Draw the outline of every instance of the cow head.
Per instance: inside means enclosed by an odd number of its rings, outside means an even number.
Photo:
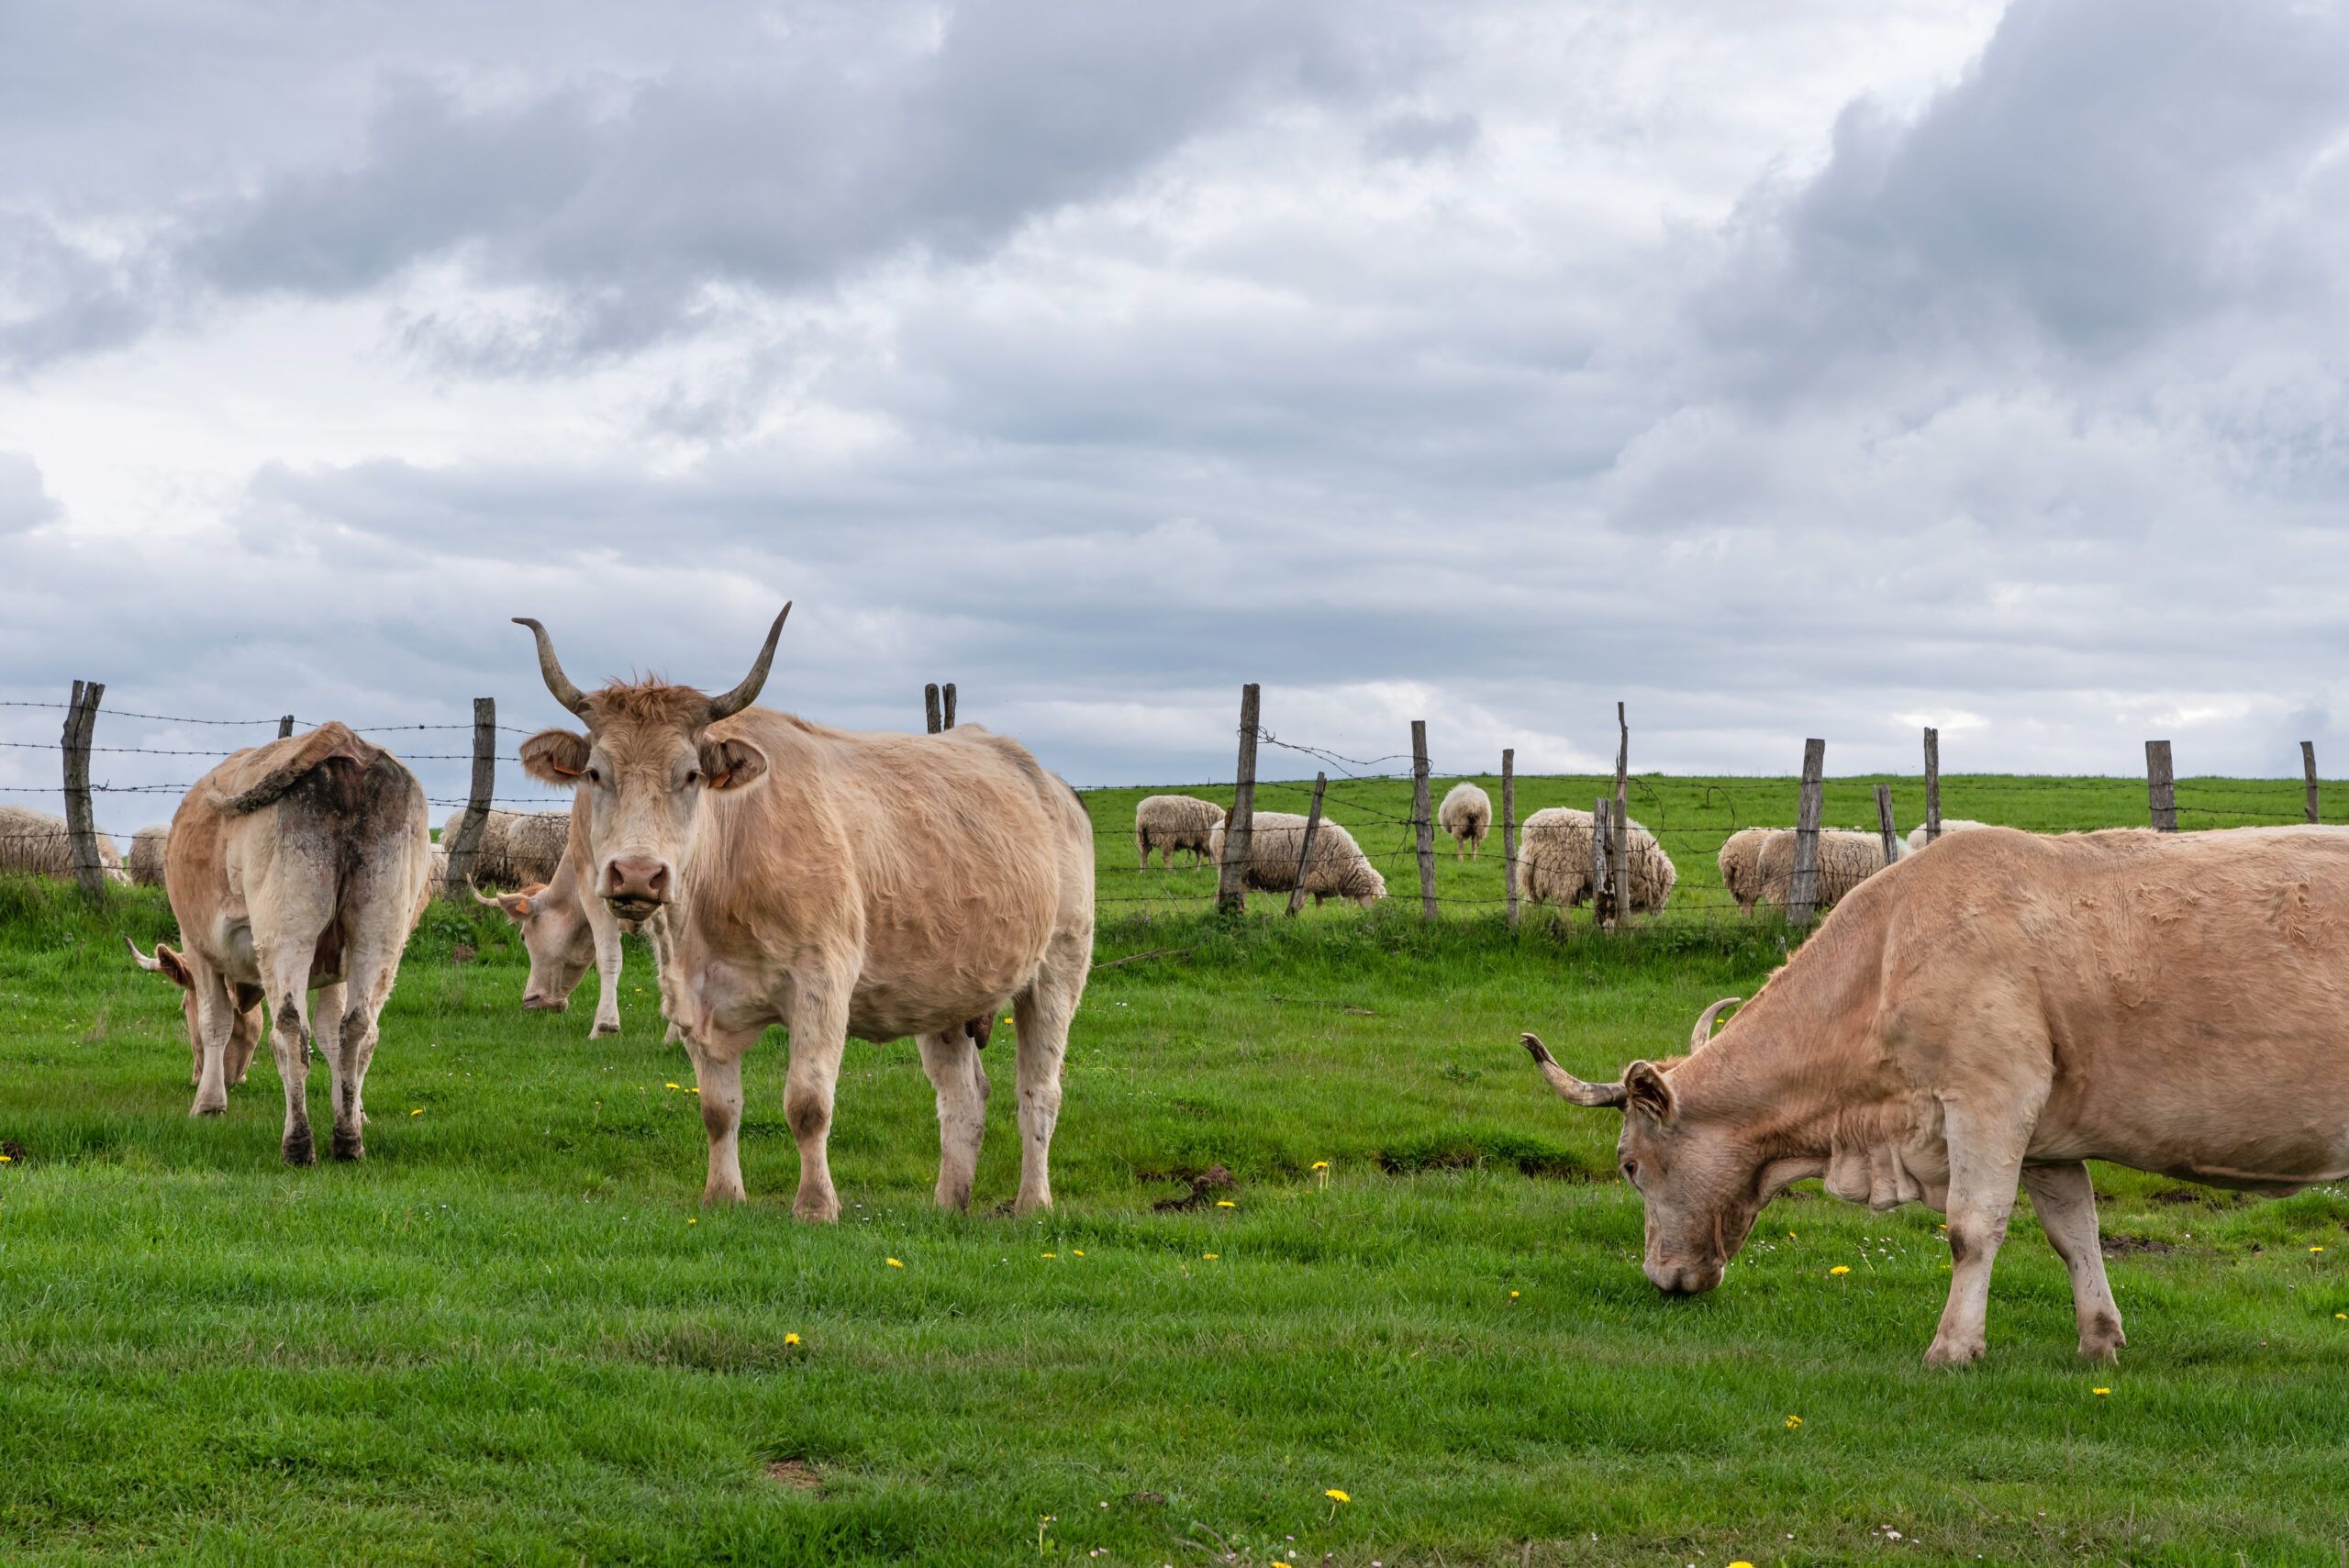
[[[1653,1284],[1668,1294],[1699,1294],[1718,1286],[1765,1202],[1792,1181],[1818,1173],[1818,1162],[1772,1159],[1748,1120],[1709,1118],[1675,1091],[1671,1071],[1687,1059],[1631,1062],[1618,1084],[1590,1084],[1572,1075],[1557,1063],[1537,1037],[1528,1033],[1521,1041],[1556,1094],[1578,1106],[1620,1109],[1624,1118],[1618,1149],[1618,1168],[1641,1194],[1645,1210],[1644,1271]],[[1732,996],[1708,1006],[1692,1032],[1691,1053],[1703,1048],[1720,1012],[1739,1001]]]
[[[666,905],[676,893],[677,869],[693,845],[706,793],[749,788],[768,767],[764,753],[744,740],[710,738],[709,727],[750,706],[763,686],[790,605],[776,618],[749,674],[733,689],[718,696],[656,681],[610,684],[593,694],[584,693],[564,675],[545,628],[533,618],[515,617],[535,634],[542,677],[553,695],[586,724],[586,733],[551,728],[533,736],[519,748],[525,772],[543,782],[580,789],[587,804],[589,848],[595,880],[582,894],[600,897],[624,923],[639,925]]]
[[[124,939],[133,959],[142,970],[163,974],[180,988],[184,1018],[192,1050],[200,1057],[203,1042],[194,974],[182,954],[157,941],[152,957],[141,953],[127,935]],[[252,1004],[235,1009],[226,1055],[230,1063],[249,1060],[257,1045],[262,1026],[262,1014],[257,995]]]
[[[569,878],[561,877],[562,888],[540,883],[514,893],[493,895],[472,889],[476,902],[499,909],[518,926],[530,963],[522,1006],[527,1009],[562,1012],[596,957],[594,935]]]

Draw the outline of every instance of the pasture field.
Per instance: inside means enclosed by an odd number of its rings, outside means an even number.
[[[1131,790],[1095,793],[1105,899],[1100,936],[1097,971],[1072,1041],[1051,1216],[991,1213],[1015,1185],[1008,1029],[986,1052],[997,1087],[974,1213],[936,1214],[933,1102],[911,1042],[851,1046],[832,1140],[843,1223],[795,1224],[777,1042],[751,1058],[744,1207],[700,1211],[704,1140],[683,1051],[661,1044],[646,952],[631,943],[620,1039],[589,1041],[587,989],[566,1016],[521,1013],[522,957],[501,919],[439,906],[413,940],[371,1078],[368,1161],[292,1172],[277,1163],[280,1088],[265,1051],[219,1120],[192,1121],[177,992],[131,966],[119,941],[173,934],[161,894],[131,889],[92,913],[67,886],[0,882],[0,1559],[12,1563],[771,1563],[1464,1564],[1941,1562],[2340,1563],[2349,1531],[2349,1199],[2332,1188],[2264,1204],[2099,1168],[2100,1213],[2131,1343],[2117,1369],[2078,1363],[2066,1281],[2023,1208],[1998,1264],[1987,1362],[1955,1375],[1921,1368],[1948,1275],[1932,1213],[1871,1214],[1802,1188],[1773,1206],[1718,1293],[1668,1302],[1639,1273],[1640,1207],[1611,1170],[1616,1118],[1555,1101],[1514,1043],[1528,1026],[1586,1077],[1675,1049],[1705,1002],[1751,991],[1781,959],[1782,926],[1690,907],[1611,939],[1542,913],[1511,934],[1488,906],[1498,868],[1442,862],[1447,919],[1420,921],[1408,861],[1386,861],[1390,903],[1227,923],[1203,912],[1209,872],[1132,874]],[[1792,782],[1653,780],[1633,815],[1661,830],[1688,892],[1707,886],[1731,789],[1742,824],[1791,820]],[[1946,812],[2046,828],[2143,822],[2140,781],[1947,779]],[[2180,802],[2238,803],[2238,821],[2299,811],[2299,784],[2185,780]],[[1376,851],[1366,811],[1408,817],[1408,784],[1332,784],[1332,812]],[[1597,782],[1526,779],[1520,807],[1589,801]],[[1827,821],[1869,821],[1870,782],[1835,780]]]

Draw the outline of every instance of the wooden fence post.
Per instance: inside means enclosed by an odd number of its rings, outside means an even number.
[[[1819,831],[1822,807],[1824,739],[1812,738],[1806,740],[1795,851],[1787,909],[1788,923],[1798,928],[1808,928],[1815,916],[1818,890],[1817,860]]]
[[[292,736],[295,721],[295,716],[289,714],[281,717],[279,721],[278,739],[286,739]]]
[[[1898,862],[1902,847],[1896,829],[1889,784],[1878,784],[1874,787],[1885,860],[1887,866]]]
[[[1614,882],[1609,901],[1613,919],[1619,921],[1627,915],[1630,892],[1628,795],[1627,792],[1628,728],[1624,703],[1618,701],[1619,749],[1616,765],[1612,835],[1609,867]]]
[[[939,734],[941,730],[941,688],[935,682],[925,684],[924,698],[927,734]]]
[[[2319,795],[2319,782],[2312,741],[2304,740],[2300,743],[2303,760],[2305,783],[2305,817],[2308,823],[2312,825],[2320,822]]]
[[[1502,797],[1501,801],[1504,874],[1508,925],[1512,931],[1518,928],[1520,920],[1520,880],[1518,875],[1514,798],[1514,749],[1505,749],[1502,755],[1501,780]]]
[[[1245,873],[1252,849],[1253,800],[1260,700],[1260,685],[1251,682],[1242,685],[1234,802],[1226,822],[1224,853],[1219,869],[1218,902],[1219,909],[1245,912]]]
[[[1938,729],[1927,726],[1924,729],[1924,750],[1926,811],[1925,821],[1927,844],[1936,841],[1942,831],[1938,742]]]
[[[1425,720],[1412,720],[1411,727],[1414,785],[1413,810],[1423,918],[1435,918],[1438,913],[1435,887],[1429,759]]]
[[[2176,832],[2176,807],[2170,741],[2164,740],[2147,740],[2145,747],[2148,782],[2149,812],[2153,828],[2163,832]]]
[[[89,761],[95,721],[105,688],[103,683],[74,681],[63,730],[63,784],[68,833],[76,879],[86,897],[103,903],[106,890],[105,869],[99,858],[89,783]]]
[[[1326,773],[1318,772],[1302,840],[1297,873],[1286,908],[1287,915],[1293,917],[1300,911],[1306,894],[1307,873],[1311,862],[1311,848],[1320,821],[1326,782]]]
[[[942,726],[943,729],[952,729],[956,725],[956,687],[954,683],[947,682],[941,687]]]
[[[473,698],[473,751],[469,799],[451,844],[448,845],[448,865],[444,882],[444,892],[453,898],[460,889],[470,886],[494,794],[496,751],[495,705],[493,697]]]
[[[1611,913],[1608,906],[1612,880],[1609,861],[1612,801],[1603,795],[1596,798],[1592,818],[1592,893],[1594,917],[1602,929],[1611,923]]]

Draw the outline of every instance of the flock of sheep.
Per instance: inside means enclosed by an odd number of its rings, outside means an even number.
[[[1330,896],[1348,897],[1365,907],[1386,894],[1385,880],[1345,828],[1325,817],[1313,833],[1310,864],[1304,863],[1307,817],[1286,812],[1254,812],[1244,885],[1247,892],[1292,892],[1300,883],[1318,906]],[[1563,806],[1535,811],[1520,825],[1518,854],[1524,895],[1531,903],[1575,908],[1594,896],[1594,815]],[[1135,809],[1135,840],[1142,869],[1155,853],[1164,870],[1178,853],[1189,853],[1191,866],[1222,862],[1225,812],[1213,802],[1180,794],[1143,797]],[[1764,903],[1784,907],[1790,902],[1797,829],[1756,827],[1731,833],[1717,857],[1723,884],[1746,915]],[[1822,828],[1818,835],[1816,907],[1823,912],[1887,863],[1879,833]],[[1664,910],[1677,882],[1677,870],[1651,830],[1632,819],[1626,824],[1626,912],[1648,915]],[[1492,800],[1483,787],[1463,781],[1445,793],[1436,815],[1437,827],[1454,840],[1456,859],[1479,856],[1493,822]],[[1907,840],[1909,851],[1923,848],[1928,829],[1920,826]],[[1943,832],[1980,827],[1976,821],[1944,820]]]

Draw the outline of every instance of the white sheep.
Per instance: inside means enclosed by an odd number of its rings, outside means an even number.
[[[125,868],[131,881],[138,885],[161,886],[164,884],[165,860],[170,833],[169,824],[156,824],[139,828],[134,835]]]
[[[1717,859],[1725,887],[1738,902],[1741,911],[1750,915],[1758,903],[1771,903],[1786,908],[1790,900],[1798,829],[1756,828],[1739,830],[1725,840]],[[1886,865],[1881,834],[1859,830],[1822,828],[1818,833],[1815,910],[1826,910]]]
[[[1481,845],[1490,831],[1494,810],[1488,794],[1478,785],[1464,781],[1453,786],[1445,795],[1437,812],[1437,825],[1456,840],[1455,859],[1470,855],[1480,858]]]
[[[0,803],[0,872],[26,873],[68,880],[76,875],[72,845],[65,818],[23,806]],[[95,834],[98,857],[106,879],[117,884],[129,882],[118,847],[108,834]]]
[[[1212,802],[1183,795],[1159,795],[1145,797],[1136,805],[1135,833],[1141,866],[1146,869],[1152,851],[1160,851],[1163,869],[1171,867],[1173,854],[1179,851],[1189,851],[1194,867],[1208,857],[1211,835],[1225,820],[1225,809]]]
[[[1364,908],[1387,894],[1384,878],[1343,827],[1324,817],[1313,829],[1310,862],[1305,870],[1304,887],[1319,906],[1326,897],[1349,897]],[[1253,813],[1247,865],[1243,868],[1243,890],[1286,893],[1297,887],[1308,818],[1298,814],[1260,811]],[[1208,858],[1219,865],[1223,858],[1225,824],[1218,823],[1211,833]]]
[[[1519,854],[1525,894],[1532,901],[1573,908],[1593,897],[1594,814],[1571,807],[1551,807],[1532,813],[1520,829]],[[1676,883],[1676,869],[1653,835],[1635,819],[1626,824],[1626,849],[1629,867],[1627,913],[1652,913],[1664,909]]]
[[[1943,818],[1940,828],[1943,835],[1958,831],[1980,828],[1990,825],[1973,820]],[[1920,824],[1907,836],[1905,842],[1905,853],[1915,853],[1927,846],[1927,828]]]
[[[474,884],[508,889],[551,882],[565,851],[570,834],[571,810],[567,807],[541,812],[520,812],[493,808],[487,812],[472,872]],[[444,852],[433,885],[445,891],[445,852],[453,846],[465,808],[452,810],[442,827],[439,848]]]

